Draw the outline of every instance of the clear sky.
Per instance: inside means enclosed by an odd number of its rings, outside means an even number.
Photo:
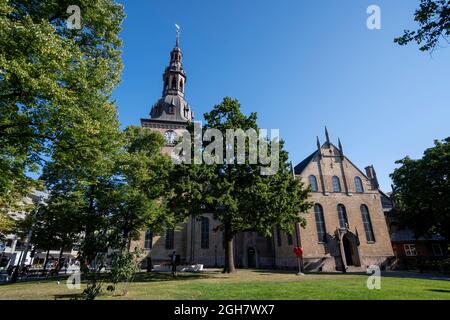
[[[278,128],[293,162],[297,164],[316,149],[316,135],[324,142],[324,126],[328,127],[333,143],[340,137],[347,156],[362,169],[369,164],[374,164],[382,189],[390,191],[389,175],[396,166],[394,162],[408,155],[414,158],[420,157],[425,149],[432,146],[435,139],[443,139],[450,135],[450,88],[449,83],[450,47],[437,50],[433,55],[420,52],[415,43],[403,48],[393,42],[394,37],[401,35],[404,29],[417,27],[412,17],[420,0],[319,0],[315,1],[293,0],[170,0],[122,0],[127,15],[122,31],[124,69],[121,83],[114,93],[119,109],[120,120],[123,126],[140,124],[140,118],[148,117],[151,106],[162,94],[162,74],[169,61],[169,53],[175,42],[175,22],[182,27],[181,42],[187,76],[186,97],[194,110],[197,121],[226,95],[239,99],[244,113],[257,112],[260,128]],[[372,4],[380,5],[382,30],[367,30],[367,7]]]

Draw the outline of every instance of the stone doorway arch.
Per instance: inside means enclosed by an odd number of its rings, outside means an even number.
[[[361,266],[361,262],[359,250],[359,240],[358,236],[349,230],[345,228],[339,228],[337,231],[339,242],[339,246],[343,269],[344,273],[349,266],[359,267]]]

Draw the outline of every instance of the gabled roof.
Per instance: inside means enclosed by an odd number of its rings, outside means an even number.
[[[312,160],[317,153],[318,151],[316,150],[310,155],[297,165],[294,168],[294,173],[297,175],[301,174],[306,167]]]

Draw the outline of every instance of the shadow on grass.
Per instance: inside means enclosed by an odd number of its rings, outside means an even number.
[[[143,273],[137,273],[134,277],[133,282],[151,282],[174,281],[182,281],[198,279],[203,279],[210,278],[215,275],[220,273],[216,272],[210,272],[188,273],[180,273],[174,278],[170,272],[150,272],[146,273],[142,272]]]
[[[446,293],[450,294],[450,290],[442,289],[428,289],[428,291],[436,292],[441,293]]]
[[[450,281],[450,277],[446,275],[440,274],[422,274],[418,272],[402,271],[384,271],[381,275],[382,277],[391,278],[419,279],[428,280]],[[262,275],[281,274],[285,275],[294,274],[298,273],[294,270],[275,270],[266,269],[268,270],[256,269],[244,269],[251,272],[258,273]],[[349,272],[345,273],[339,272],[306,272],[305,275],[321,275],[325,276],[326,275],[339,276],[343,275],[352,276],[352,275],[359,276],[368,276],[369,274],[362,272]]]
[[[416,272],[404,271],[387,271],[389,272],[384,272],[382,273],[382,277],[403,278],[412,279],[433,280],[446,281],[450,281],[450,277],[442,274],[429,274]]]
[[[295,275],[299,272],[296,270],[278,270],[274,269],[272,270],[268,269],[262,270],[264,269],[244,269],[246,270],[263,275],[279,274],[286,275]],[[344,275],[367,275],[366,273],[362,272],[349,272],[345,273],[339,272],[305,272],[305,275],[331,275],[335,276]]]
[[[62,294],[54,295],[54,299],[57,300],[82,300],[82,294],[80,293],[76,294]]]
[[[198,279],[204,279],[209,278],[213,276],[219,272],[212,272],[190,273],[178,273],[178,277],[173,277],[170,272],[153,272],[149,273],[142,272],[135,274],[132,283],[145,283],[173,281],[184,281]],[[82,300],[82,296],[81,292],[76,294],[64,294],[54,295],[54,300],[62,300],[60,299],[69,300]],[[110,294],[104,292],[99,296],[110,296]],[[82,283],[86,283],[88,279],[83,279]],[[107,280],[106,276],[102,276],[103,280]],[[105,281],[103,290],[104,288],[105,290],[107,282]],[[120,294],[117,296],[121,296]]]

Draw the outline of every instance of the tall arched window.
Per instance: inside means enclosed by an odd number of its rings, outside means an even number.
[[[347,228],[348,226],[348,220],[346,212],[345,206],[341,204],[340,203],[337,207],[338,214],[339,224],[341,228]]]
[[[287,239],[288,245],[293,245],[293,238],[292,234],[288,233],[287,234]]]
[[[309,178],[309,183],[311,187],[311,189],[313,192],[317,192],[318,190],[317,178],[313,175],[310,175]]]
[[[314,208],[315,214],[316,226],[318,238],[318,242],[321,243],[325,243],[326,241],[326,228],[324,219],[324,215],[322,206],[319,204],[315,204]]]
[[[333,188],[333,192],[341,192],[341,189],[340,180],[337,176],[333,176],[332,179]]]
[[[144,249],[148,249],[146,250],[152,249],[152,246],[153,234],[151,229],[148,229],[145,234],[144,245]]]
[[[175,76],[172,80],[171,88],[174,89],[176,89],[177,83],[176,78],[175,80]]]
[[[276,231],[277,245],[280,246],[282,245],[281,232],[280,228],[277,224],[276,229]]]
[[[183,80],[180,79],[179,86],[181,92],[183,92]]]
[[[367,241],[370,242],[375,242],[375,239],[372,225],[370,216],[369,211],[367,206],[363,204],[360,208],[361,210],[362,219],[365,231]]]
[[[362,181],[360,177],[356,176],[354,179],[355,184],[356,192],[361,193],[365,192],[364,191]]]
[[[204,249],[208,249],[209,247],[209,219],[205,217],[202,217],[201,220],[201,248]]]
[[[174,229],[172,228],[173,229],[168,229],[166,230],[165,241],[165,249],[173,249],[174,247]]]

